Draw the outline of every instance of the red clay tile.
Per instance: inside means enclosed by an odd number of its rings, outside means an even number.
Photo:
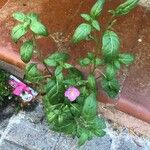
[[[132,49],[132,52],[135,53],[136,57],[136,60],[134,64],[129,68],[129,72],[124,84],[121,94],[120,99],[120,103],[121,103],[118,107],[122,108],[121,104],[124,105],[128,105],[123,109],[131,114],[133,110],[137,112],[136,115],[137,113],[136,117],[142,118],[146,120],[150,123],[150,11],[147,11],[147,13],[146,11],[142,20],[142,28],[139,33],[139,35],[138,37],[140,42]],[[126,107],[129,105],[131,105],[131,107]]]

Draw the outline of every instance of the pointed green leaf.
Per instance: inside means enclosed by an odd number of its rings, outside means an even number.
[[[25,79],[33,83],[34,81],[34,83],[38,83],[42,78],[42,76],[39,70],[38,69],[36,64],[32,63],[30,65],[29,63],[26,67],[25,74]]]
[[[81,14],[81,17],[87,21],[90,21],[91,20],[91,16],[87,14]]]
[[[14,42],[17,42],[22,36],[26,34],[27,30],[24,26],[23,24],[20,24],[16,26],[12,29],[11,36]]]
[[[118,81],[118,80],[115,79],[109,80],[105,78],[103,78],[101,82],[102,87],[105,92],[106,92],[108,96],[114,99],[118,94],[120,89],[120,85]]]
[[[87,79],[89,88],[93,90],[96,90],[96,80],[94,75],[90,74],[89,74]]]
[[[117,60],[116,59],[113,63],[113,64],[117,71],[118,70],[121,68],[121,65],[119,61]]]
[[[102,137],[106,134],[105,131],[102,130],[106,128],[105,120],[102,118],[100,118],[96,116],[93,120],[88,123],[91,125],[90,130],[92,133],[99,137]]]
[[[57,68],[55,70],[55,76],[57,76],[62,72],[63,68],[62,66],[57,66]]]
[[[30,28],[34,33],[40,35],[44,36],[48,36],[48,31],[46,27],[41,23],[38,21],[31,21]]]
[[[96,58],[95,61],[95,66],[97,67],[103,64],[103,62],[100,58]]]
[[[27,16],[30,20],[31,18],[31,21],[39,21],[39,18],[38,14],[34,13],[31,13],[27,14]]]
[[[64,66],[63,67],[66,69],[72,68],[73,66],[73,65],[66,63],[62,65]]]
[[[56,67],[58,64],[58,62],[53,59],[49,59],[51,58],[49,56],[48,58],[44,60],[44,63],[49,66]]]
[[[55,80],[51,78],[52,79],[49,79],[47,83],[44,87],[44,90],[46,93],[50,91],[51,88],[55,85],[56,85],[56,81]]]
[[[97,20],[93,20],[92,23],[93,28],[97,30],[98,31],[100,31],[100,25],[98,21]]]
[[[70,108],[72,113],[76,115],[76,116],[80,116],[81,114],[82,109],[80,108],[82,108],[79,104],[75,103],[75,104],[72,103]]]
[[[76,135],[76,130],[77,126],[74,120],[69,121],[71,122],[65,122],[60,126],[58,126],[58,129],[56,124],[54,128],[56,130],[54,131],[62,132],[66,134]]]
[[[119,59],[120,63],[127,65],[131,65],[129,64],[133,63],[134,59],[134,56],[130,54],[126,53],[122,54],[119,54]]]
[[[89,120],[96,116],[97,111],[97,107],[96,94],[95,93],[91,93],[85,100],[85,102],[83,108],[82,116],[87,120]]]
[[[55,105],[63,102],[64,100],[64,90],[65,92],[64,85],[63,84],[59,82],[60,83],[55,82],[57,83],[46,93],[46,97],[48,98],[50,103],[53,105]]]
[[[88,135],[85,131],[85,133],[83,132],[79,138],[78,145],[79,146],[83,145],[87,140],[88,142]]]
[[[103,8],[103,6],[105,2],[105,0],[97,0],[97,1],[91,9],[91,12],[90,13],[93,18],[94,16],[94,18],[99,16]]]
[[[82,24],[78,26],[74,33],[72,41],[75,43],[77,43],[81,41],[86,39],[87,37],[91,32],[91,26],[89,24],[83,23]]]
[[[96,129],[98,130],[95,130],[94,134],[99,137],[101,137],[105,136],[106,132],[101,129]]]
[[[17,12],[13,13],[13,18],[17,20],[17,21],[24,22],[26,19],[26,15],[24,13],[20,12]]]
[[[97,117],[96,116],[95,121],[97,128],[105,129],[106,128],[106,124],[104,119],[99,117]]]
[[[127,14],[134,8],[136,7],[139,1],[140,0],[126,0],[125,2],[117,7],[115,11],[115,15],[119,16]]]
[[[81,71],[76,68],[69,68],[68,71],[68,77],[67,75],[68,80],[70,78],[78,79],[76,80],[78,81],[84,78],[84,77]]]
[[[70,56],[66,53],[62,52],[56,52],[54,53],[44,60],[44,63],[48,65],[49,66],[54,66],[54,67],[58,65],[59,63],[63,63],[67,61],[68,61],[69,57]]]
[[[91,62],[92,61],[88,58],[85,58],[80,60],[80,65],[83,66],[88,66]]]
[[[95,58],[95,54],[91,52],[88,52],[87,57],[88,58],[91,60],[93,60]]]
[[[108,65],[107,65],[106,69],[106,73],[105,74],[107,78],[107,79],[111,80],[111,79],[115,78],[116,74],[116,70],[114,66],[110,64]]]
[[[103,36],[102,41],[102,52],[104,56],[105,57],[109,59],[116,57],[118,54],[118,52],[120,45],[119,37],[118,36],[115,32],[111,31],[106,31]]]
[[[27,63],[31,60],[33,53],[33,41],[29,40],[25,42],[24,42],[20,49],[20,55],[23,62]]]
[[[54,112],[50,112],[48,113],[47,113],[46,117],[48,122],[50,123],[54,121],[54,120],[57,116]]]

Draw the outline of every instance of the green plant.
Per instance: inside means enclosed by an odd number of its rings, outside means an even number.
[[[7,100],[10,95],[11,97],[11,92],[10,87],[8,83],[9,78],[9,74],[0,69],[0,105],[1,107],[3,103]]]
[[[95,41],[95,47],[94,52],[87,53],[87,57],[80,60],[81,67],[85,67],[89,66],[91,68],[86,79],[83,75],[77,68],[68,63],[69,57],[67,53],[58,51],[50,55],[46,58],[43,57],[37,46],[37,36],[48,36],[48,29],[42,24],[37,14],[33,13],[26,14],[19,12],[14,13],[13,17],[21,23],[12,29],[12,39],[16,42],[28,32],[31,36],[22,45],[20,49],[21,60],[27,63],[25,73],[25,79],[37,85],[40,93],[43,95],[43,100],[44,108],[47,120],[52,130],[66,133],[79,138],[79,145],[84,144],[88,140],[92,139],[92,137],[96,135],[101,137],[105,135],[104,129],[106,128],[105,122],[102,118],[97,116],[97,85],[98,87],[96,80],[100,78],[102,88],[111,98],[115,98],[117,96],[120,89],[120,85],[116,77],[117,73],[121,67],[121,65],[128,65],[132,63],[135,57],[127,53],[122,53],[119,51],[120,45],[120,40],[117,34],[112,30],[112,26],[116,23],[117,17],[129,13],[137,4],[139,0],[128,0],[119,6],[114,10],[108,10],[112,15],[107,24],[103,26],[103,25],[99,23],[98,18],[101,14],[106,0],[97,0],[93,7],[91,9],[90,13],[81,15],[85,22],[78,26],[74,33],[72,41],[78,43],[83,40]],[[36,63],[29,63],[33,55],[38,55],[40,60],[47,70],[50,75],[43,75]],[[96,78],[95,75],[95,70],[101,67],[101,75]],[[100,31],[102,36],[98,36]],[[52,67],[54,71],[50,71]]]

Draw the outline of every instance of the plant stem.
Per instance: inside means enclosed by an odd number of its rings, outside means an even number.
[[[95,58],[99,57],[98,56],[98,52],[100,47],[101,44],[102,46],[101,41],[103,39],[99,38],[99,40],[96,34],[94,36],[94,40],[96,43],[95,54]],[[102,32],[102,37],[104,33],[104,32],[110,28],[112,24],[113,20],[114,22],[115,15],[112,15],[108,21],[105,27]],[[94,64],[94,65],[92,73],[94,73],[95,69],[96,69],[95,65],[95,61]],[[100,71],[102,75],[106,78],[106,75],[102,72]],[[100,76],[96,78],[96,79],[100,78]]]
[[[91,72],[93,73],[91,74],[93,74],[96,68],[96,66],[95,61],[98,56],[99,52],[98,54],[99,48],[99,42],[98,37],[95,33],[94,36],[95,37],[93,37],[96,44],[94,49],[95,57],[93,68]]]
[[[105,27],[105,31],[108,30],[115,17],[115,15],[112,15],[108,21]]]
[[[99,75],[96,79],[96,80],[100,78],[101,76],[102,75],[106,78],[106,76],[101,70],[97,70],[101,73],[101,75]]]
[[[34,46],[39,55],[40,61],[42,61],[42,62],[46,69],[48,73],[52,76],[53,76],[52,72],[50,71],[48,67],[43,61],[44,57],[39,49],[38,50],[36,39],[34,34],[32,32]]]

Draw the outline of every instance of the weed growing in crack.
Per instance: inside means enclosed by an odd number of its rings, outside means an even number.
[[[106,24],[102,24],[98,21],[103,11],[103,7],[105,3],[105,0],[97,0],[91,9],[89,13],[81,14],[81,16],[84,20],[84,22],[78,26],[73,35],[72,42],[76,44],[85,40],[95,43],[94,51],[88,52],[86,58],[80,58],[80,69],[83,67],[89,67],[90,69],[86,78],[85,78],[80,70],[73,65],[68,63],[70,57],[68,53],[57,51],[46,58],[43,56],[37,45],[37,39],[44,36],[48,36],[48,30],[41,22],[38,15],[35,13],[31,13],[25,14],[21,12],[14,12],[13,17],[20,23],[14,27],[11,34],[13,41],[17,43],[23,36],[25,40],[20,48],[20,55],[23,62],[27,64],[25,71],[25,79],[35,85],[43,97],[43,104],[47,120],[50,125],[52,130],[72,135],[73,137],[77,136],[79,139],[79,146],[83,144],[88,140],[91,140],[93,136],[97,136],[101,137],[105,135],[104,129],[106,128],[105,122],[103,118],[97,116],[97,98],[98,94],[97,87],[101,86],[108,96],[115,100],[120,90],[120,84],[117,78],[117,74],[122,65],[129,65],[134,61],[134,57],[127,53],[120,53],[120,40],[118,35],[113,29],[113,25],[117,23],[117,18],[127,14],[136,6],[139,0],[127,0],[122,4],[119,5],[116,9],[107,11],[112,14],[111,15]],[[31,58],[36,55],[39,59],[40,63],[46,68],[46,75],[39,69],[37,63],[30,62]],[[97,69],[100,74],[98,76],[94,76]],[[99,86],[99,82],[95,82],[99,80],[101,84]]]

